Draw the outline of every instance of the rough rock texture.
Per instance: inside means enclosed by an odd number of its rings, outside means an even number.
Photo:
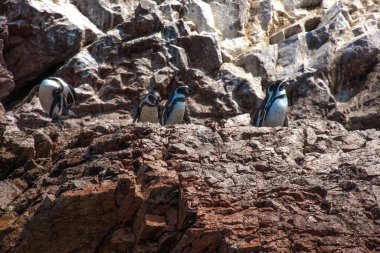
[[[0,41],[0,101],[1,101],[9,95],[13,90],[15,86],[13,76],[11,72],[7,69],[3,56],[3,52],[4,42],[1,38]]]
[[[114,129],[100,137],[96,127],[58,133],[56,128],[45,129],[55,136],[52,160],[37,159],[16,170],[3,182],[2,205],[4,224],[1,233],[3,252],[111,252],[191,252],[206,252],[321,251],[350,250],[354,252],[365,252],[371,250],[380,250],[379,236],[380,163],[380,135],[373,130],[348,132],[338,123],[319,121],[310,121],[301,127],[283,128],[255,128],[248,126],[236,126],[214,129],[198,125],[186,125],[164,128],[154,125],[133,125],[120,129]]]
[[[7,64],[9,68],[13,73],[16,84],[16,91],[20,89],[31,81],[34,81],[45,73],[51,71],[51,68],[57,68],[57,64],[61,64],[78,51],[81,47],[94,41],[102,32],[76,9],[75,6],[66,1],[54,1],[46,0],[42,1],[32,0],[23,0],[21,1],[5,1],[0,5],[1,9],[0,13],[6,16],[8,20],[7,26],[9,31],[8,44],[4,51]]]
[[[128,5],[123,1],[99,1],[101,0],[85,1],[75,0],[71,2],[76,6],[77,6],[81,13],[82,13],[91,20],[92,24],[93,23],[103,31],[105,31],[126,20],[133,12],[137,4],[132,1],[128,1]]]
[[[286,1],[209,0],[123,1],[8,0],[0,2],[0,149],[0,252],[117,252],[230,253],[257,252],[380,252],[380,73],[379,52],[380,2],[371,0],[351,1],[314,0]],[[149,88],[155,89],[165,101],[175,88],[177,79],[185,83],[195,92],[186,103],[193,124],[161,127],[157,124],[131,124],[139,101]],[[77,116],[63,119],[64,130],[52,124],[35,95],[25,104],[17,104],[41,78],[55,74],[76,88],[79,103],[71,108]],[[286,128],[257,128],[249,125],[252,115],[263,99],[268,82],[289,77],[294,81],[287,89],[290,127]]]

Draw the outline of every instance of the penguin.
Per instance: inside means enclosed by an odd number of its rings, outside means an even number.
[[[187,113],[186,106],[186,97],[192,94],[192,90],[182,82],[179,82],[176,89],[172,94],[170,98],[166,103],[162,111],[161,118],[161,124],[164,125],[180,124],[183,122],[187,123],[191,123],[190,118]]]
[[[251,122],[252,125],[259,127],[271,127],[282,126],[287,127],[288,125],[287,113],[288,105],[288,101],[286,93],[286,88],[289,84],[289,80],[288,79],[284,80],[278,80],[270,83],[267,89],[265,98],[259,107],[256,111],[254,117]]]
[[[40,83],[39,88],[39,100],[42,107],[45,112],[48,113],[53,122],[62,128],[63,127],[60,118],[62,116],[75,116],[75,113],[68,109],[71,105],[76,103],[76,93],[73,87],[68,84],[60,78],[56,77],[50,77],[45,79]]]
[[[144,122],[159,123],[159,105],[161,101],[160,95],[156,92],[152,90],[148,92],[148,94],[144,96],[138,107],[138,109],[134,117],[133,122],[134,124],[136,121],[140,122]]]
[[[31,101],[32,97],[38,93],[39,100],[42,108],[49,116],[52,120],[52,122],[56,123],[59,127],[64,128],[60,120],[60,116],[75,116],[75,113],[70,110],[69,109],[72,104],[76,104],[77,98],[76,100],[77,95],[74,88],[68,84],[60,78],[56,77],[48,77],[43,80],[40,84],[33,87],[27,96],[13,108],[15,115],[21,109],[22,105]]]

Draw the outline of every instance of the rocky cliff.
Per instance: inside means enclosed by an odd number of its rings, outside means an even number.
[[[0,252],[221,252],[380,252],[380,48],[380,2],[375,0],[336,1],[328,0],[255,1],[241,0],[126,1],[118,0],[9,0],[0,2],[0,138]],[[175,87],[174,77],[181,79],[196,92],[188,101],[188,110],[193,124],[162,127],[157,124],[131,124],[139,101],[149,87],[158,90],[163,99],[167,99]],[[64,131],[54,125],[43,111],[36,96],[23,105],[18,104],[39,81],[50,75],[59,76],[77,89],[79,104],[72,108],[78,116],[64,119]],[[250,117],[262,100],[269,81],[290,77],[295,82],[286,90],[290,101],[288,128],[257,128],[249,125]]]

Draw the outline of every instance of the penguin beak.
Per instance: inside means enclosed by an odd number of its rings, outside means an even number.
[[[285,86],[287,86],[291,85],[292,80],[290,78],[286,78],[281,84]]]
[[[283,89],[286,89],[293,84],[294,80],[293,80],[289,78],[285,79],[282,83],[281,81],[281,87],[282,85]]]
[[[189,96],[190,95],[193,94],[193,90],[189,88],[187,88],[187,92]]]

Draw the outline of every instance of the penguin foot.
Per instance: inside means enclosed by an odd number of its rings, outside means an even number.
[[[58,126],[60,129],[64,130],[65,128],[63,124],[59,118],[53,118],[51,122]]]

